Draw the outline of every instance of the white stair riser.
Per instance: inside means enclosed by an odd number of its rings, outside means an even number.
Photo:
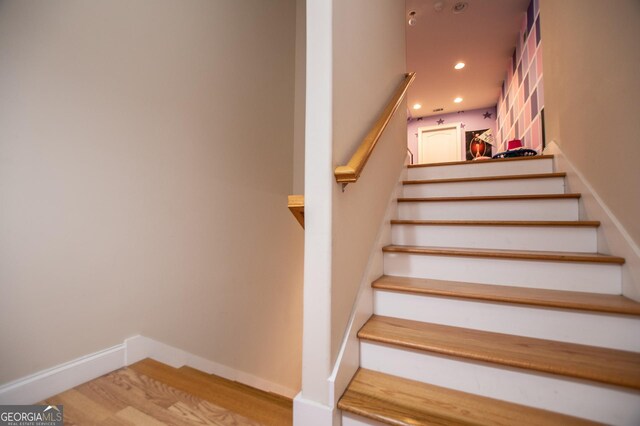
[[[528,250],[581,252],[590,253],[597,252],[597,233],[595,227],[527,227],[505,226],[461,226],[439,225],[392,225],[392,244],[445,247]]]
[[[538,307],[481,301],[376,290],[374,294],[374,312],[378,315],[480,330],[559,341],[631,351],[640,352],[640,318],[630,316]]]
[[[542,159],[540,160],[532,160],[512,161],[479,163],[423,167],[408,168],[408,180],[437,179],[441,179],[471,177],[499,176],[508,175],[549,173],[553,172],[553,159]]]
[[[621,265],[611,264],[520,260],[431,255],[385,252],[384,257],[384,271],[386,275],[468,282],[536,288],[614,294],[621,294]]]
[[[544,199],[522,200],[489,200],[455,201],[405,202],[398,202],[398,219],[407,220],[578,220],[578,199]]]
[[[544,194],[561,194],[565,192],[564,178],[559,177],[555,178],[521,179],[487,181],[438,183],[422,184],[408,184],[403,186],[403,193],[404,197],[435,197],[460,196],[515,195]]]
[[[342,417],[342,426],[387,426],[386,424],[347,412],[343,412]]]
[[[624,425],[637,425],[640,402],[640,393],[616,387],[601,386],[594,382],[569,379],[563,377],[511,368],[503,368],[499,365],[470,361],[384,345],[361,341],[360,350],[360,367],[409,379],[494,398],[611,424]]]

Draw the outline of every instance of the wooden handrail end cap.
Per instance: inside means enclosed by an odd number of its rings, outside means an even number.
[[[336,178],[336,182],[341,183],[352,183],[357,181],[358,176],[356,175],[356,171],[352,168],[348,166],[339,166],[335,169],[334,174]]]

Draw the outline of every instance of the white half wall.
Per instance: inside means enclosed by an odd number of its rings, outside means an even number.
[[[305,165],[305,224],[304,269],[304,307],[302,381],[302,391],[296,401],[302,400],[329,408],[329,389],[327,383],[331,370],[330,348],[331,344],[331,255],[333,242],[331,229],[332,207],[332,114],[332,2],[323,0],[308,0],[306,9],[307,15],[307,51],[306,84]],[[294,418],[298,419],[302,415],[297,412],[300,402],[294,404]]]
[[[382,248],[391,243],[391,226],[390,221],[395,218],[397,211],[397,199],[402,192],[402,181],[406,179],[407,169],[401,171],[394,191],[389,198],[385,215],[379,227],[375,243],[371,249],[369,260],[359,287],[357,296],[342,343],[341,348],[329,381],[330,385],[330,406],[335,407],[360,365],[360,341],[357,336],[358,332],[374,312],[374,295],[372,287],[372,282],[383,275],[384,269]]]
[[[358,182],[350,185],[343,193],[333,174],[336,166],[347,163],[405,76],[404,3],[393,0],[359,0],[346,2],[339,0],[307,0],[307,30],[305,178],[305,257],[303,363],[301,400],[330,407],[330,388],[328,380],[339,351],[380,224],[385,214],[388,198],[393,191],[406,154],[406,108],[401,106],[378,144]]]
[[[406,74],[405,45],[405,16],[404,3],[396,0],[333,0],[333,101],[332,105],[333,133],[333,168],[347,163],[382,112]],[[344,193],[333,177],[332,218],[333,249],[332,254],[331,322],[331,360],[336,360],[342,341],[371,252],[376,240],[381,222],[385,215],[389,197],[393,192],[406,157],[406,102],[400,106],[380,139],[358,181],[346,187]]]

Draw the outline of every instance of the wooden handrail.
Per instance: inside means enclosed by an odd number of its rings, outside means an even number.
[[[345,184],[352,183],[357,181],[373,150],[394,114],[400,105],[406,93],[409,86],[415,78],[415,72],[411,72],[406,75],[382,113],[364,139],[347,164],[347,165],[337,167],[334,172],[337,182]]]
[[[288,208],[299,223],[304,229],[304,195],[288,195]]]

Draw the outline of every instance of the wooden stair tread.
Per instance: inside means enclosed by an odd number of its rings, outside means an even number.
[[[498,201],[521,200],[535,200],[568,199],[579,199],[582,195],[578,193],[572,194],[540,194],[518,195],[501,195],[479,196],[466,196],[444,197],[402,197],[397,199],[398,202],[441,202],[445,201],[449,202],[464,201]]]
[[[373,315],[357,334],[360,339],[445,355],[553,374],[593,381],[636,389],[640,389],[640,353],[534,338],[491,332]]]
[[[515,221],[493,220],[391,220],[391,224],[396,225],[413,225],[436,226],[442,225],[451,226],[496,226],[549,227],[596,227],[600,226],[600,221]]]
[[[452,248],[417,246],[410,246],[390,245],[383,247],[383,252],[389,252],[413,254],[426,255],[437,255],[467,257],[495,258],[500,259],[523,260],[548,261],[573,262],[591,263],[624,264],[626,259],[619,257],[600,254],[565,252],[537,251],[510,250],[498,249],[474,249]]]
[[[469,182],[488,181],[511,180],[539,179],[552,178],[562,178],[566,177],[566,173],[562,172],[558,172],[556,173],[528,174],[514,175],[483,176],[479,177],[450,178],[440,179],[414,180],[407,180],[403,181],[404,185],[433,184],[444,183],[458,183]]]
[[[596,424],[589,421],[552,412],[419,382],[365,369],[359,369],[337,405],[342,410],[366,417],[381,422],[393,425],[497,425],[544,426],[552,424],[575,425],[585,425]]]
[[[408,165],[408,168],[435,167],[441,166],[458,165],[463,165],[461,164],[470,165],[493,163],[507,162],[516,161],[525,161],[536,160],[551,159],[555,156],[551,155],[540,155],[536,156],[516,157],[509,158],[493,159],[487,160],[465,161],[442,162],[438,163],[420,164],[416,164]]]
[[[640,316],[640,303],[620,295],[614,295],[569,291],[541,289],[507,286],[470,283],[405,277],[387,276],[382,276],[371,285],[376,289],[427,295],[509,303],[609,313]]]

